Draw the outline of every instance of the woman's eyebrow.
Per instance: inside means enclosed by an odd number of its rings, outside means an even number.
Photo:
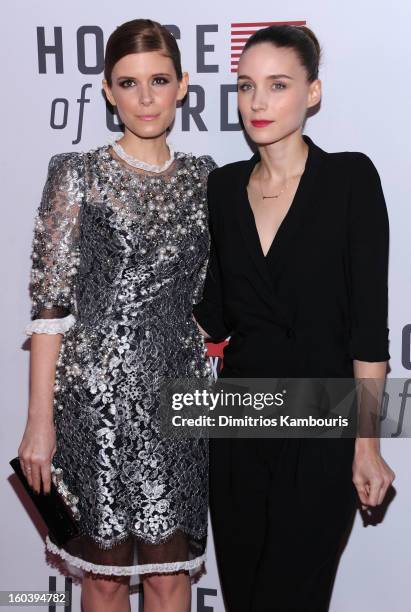
[[[160,73],[155,73],[149,76],[151,77],[149,78],[163,76],[171,77],[171,74],[164,72]],[[137,78],[134,76],[129,76],[123,75],[125,76],[121,76],[117,77],[117,80],[126,79],[134,80]]]
[[[284,78],[288,79],[293,80],[293,77],[290,76],[286,74],[275,74],[273,75],[269,75],[267,78],[273,79]]]
[[[269,75],[265,78],[272,79],[286,78],[292,80],[293,80],[293,77],[290,76],[285,74],[272,74],[274,75]],[[237,78],[239,79],[237,80],[244,79],[252,80],[252,78],[246,75],[239,75]]]

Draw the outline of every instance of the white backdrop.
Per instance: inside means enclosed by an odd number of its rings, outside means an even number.
[[[29,318],[28,284],[33,220],[45,178],[48,160],[53,153],[74,150],[87,150],[117,136],[106,128],[106,112],[100,85],[102,76],[96,63],[96,36],[78,34],[85,42],[85,56],[78,58],[77,41],[78,29],[86,26],[105,39],[117,24],[136,17],[149,17],[179,28],[184,68],[188,70],[196,90],[204,93],[205,106],[196,124],[193,118],[184,126],[180,109],[169,141],[179,150],[211,154],[219,164],[251,156],[241,131],[222,129],[221,116],[234,124],[237,120],[235,94],[231,93],[225,105],[221,85],[234,85],[236,76],[230,70],[230,30],[233,22],[304,21],[317,33],[324,50],[321,72],[324,89],[321,111],[307,121],[306,131],[325,151],[356,150],[367,152],[379,170],[389,210],[391,233],[390,268],[390,347],[392,376],[411,377],[410,344],[404,329],[410,322],[409,302],[411,297],[409,236],[411,224],[409,170],[411,147],[409,124],[411,49],[410,29],[411,9],[407,0],[387,2],[372,0],[269,2],[256,0],[252,3],[212,0],[202,3],[156,1],[144,6],[130,0],[87,3],[77,0],[12,0],[2,3],[3,30],[1,38],[2,122],[3,143],[1,155],[3,209],[0,246],[3,284],[1,370],[2,374],[1,501],[3,516],[1,535],[2,564],[0,590],[48,590],[50,577],[57,576],[57,590],[64,590],[64,578],[46,564],[41,536],[14,489],[8,460],[16,455],[26,419],[28,358],[23,330]],[[380,523],[365,526],[359,513],[338,571],[331,606],[331,612],[405,612],[410,609],[409,592],[411,492],[409,462],[410,440],[382,440],[383,454],[396,473],[394,497]],[[208,570],[193,590],[193,612],[223,611],[210,530]],[[55,39],[54,27],[61,27],[63,72],[56,74],[55,56],[47,55],[45,73],[39,73],[37,28],[44,28],[45,43],[51,45]],[[67,111],[66,126],[53,130],[50,124],[52,104],[56,98],[54,124],[64,126],[64,107]],[[79,586],[73,586],[73,611],[79,610]],[[81,106],[84,111],[80,140],[76,144]],[[193,107],[202,100],[193,93],[189,101]],[[88,84],[84,97],[90,101],[81,104],[81,88]],[[132,597],[133,610],[138,611],[138,595]],[[210,45],[204,54],[197,51],[204,45]],[[212,65],[206,73],[201,64]]]

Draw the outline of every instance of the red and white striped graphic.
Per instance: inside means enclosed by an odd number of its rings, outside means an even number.
[[[300,21],[282,21],[260,22],[238,23],[231,23],[231,72],[237,72],[239,58],[246,42],[250,37],[253,34],[260,29],[272,25],[290,25],[301,26],[306,24],[305,20]]]

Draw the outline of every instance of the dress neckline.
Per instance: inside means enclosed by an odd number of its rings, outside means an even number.
[[[108,144],[104,145],[99,148],[100,154],[114,167],[125,171],[134,176],[136,176],[142,179],[155,179],[170,178],[176,175],[180,166],[180,160],[185,154],[175,151],[175,158],[172,165],[165,171],[160,173],[153,173],[134,168],[118,157],[114,157],[111,151],[115,154],[109,142]]]

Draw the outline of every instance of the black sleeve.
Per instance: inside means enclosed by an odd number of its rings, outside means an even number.
[[[349,251],[351,288],[350,297],[351,330],[350,343],[350,354],[353,359],[370,362],[377,362],[389,360],[387,319],[388,313],[388,266],[389,244],[389,224],[387,210],[379,175],[371,160],[365,154],[356,154],[353,159],[351,192],[349,214]]]
[[[224,340],[229,334],[230,330],[224,319],[223,301],[220,266],[218,252],[216,246],[216,237],[218,221],[216,208],[218,205],[215,186],[215,172],[211,172],[208,178],[207,193],[209,215],[210,247],[208,264],[205,282],[201,301],[195,305],[193,311],[196,320],[214,341]]]

